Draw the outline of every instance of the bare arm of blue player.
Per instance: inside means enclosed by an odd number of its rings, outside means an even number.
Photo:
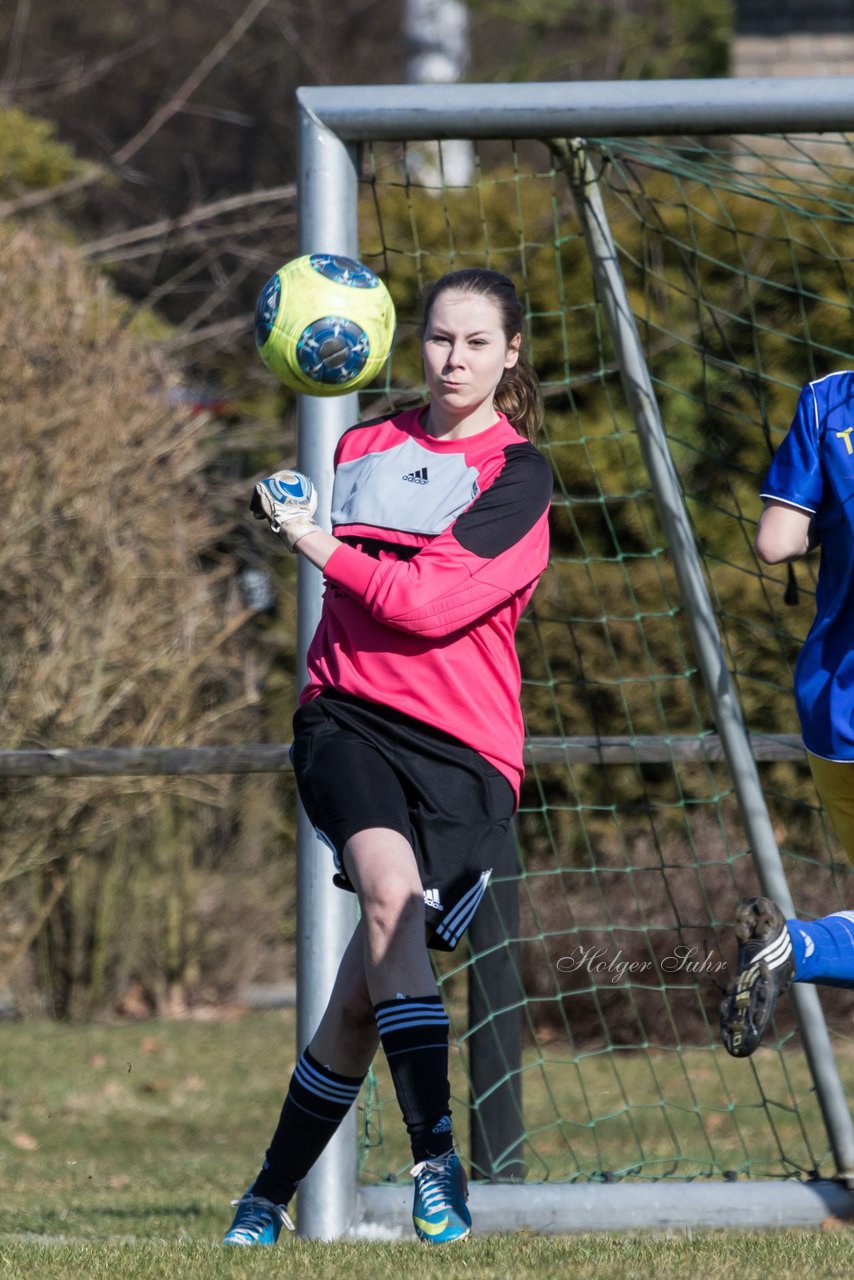
[[[759,521],[754,545],[758,557],[767,564],[775,564],[799,558],[807,554],[814,545],[811,537],[813,512],[775,500],[768,500]]]

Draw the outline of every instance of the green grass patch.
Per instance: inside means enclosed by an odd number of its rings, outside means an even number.
[[[322,1244],[288,1238],[275,1250],[223,1250],[218,1242],[230,1219],[229,1200],[242,1192],[266,1145],[294,1062],[294,1017],[290,1010],[205,1021],[158,1021],[139,1024],[66,1026],[43,1022],[0,1024],[0,1273],[5,1278],[120,1277],[124,1280],[269,1275],[331,1277],[430,1277],[447,1272],[449,1253],[412,1244]],[[604,1111],[627,1116],[650,1157],[673,1146],[664,1114],[713,1115],[720,1071],[726,1073],[726,1088],[742,1087],[739,1143],[770,1148],[768,1115],[753,1067],[710,1051],[691,1051],[680,1064],[673,1053],[602,1055],[572,1063],[555,1052],[545,1068],[540,1056],[526,1058],[525,1109],[529,1124],[548,1136],[554,1151],[542,1164],[553,1177],[568,1168],[571,1143],[589,1130],[578,1119],[596,1098]],[[709,1279],[847,1274],[850,1270],[851,1234],[842,1228],[820,1232],[539,1237],[523,1232],[504,1238],[475,1238],[453,1251],[454,1267],[470,1277],[703,1276]],[[383,1142],[369,1151],[370,1180],[408,1166],[400,1119],[384,1104]],[[806,1077],[793,1086],[792,1078],[804,1070],[800,1054],[789,1053],[783,1063],[762,1051],[766,1088],[796,1088],[808,1094]],[[598,1139],[600,1159],[627,1162],[624,1137],[605,1124]],[[783,1142],[802,1141],[803,1118],[780,1106],[776,1120]],[[452,1071],[465,1151],[463,1056],[455,1053]],[[390,1085],[380,1062],[377,1091],[384,1097]],[[548,1119],[556,1109],[565,1119],[556,1129]],[[847,1055],[842,1055],[843,1074],[852,1075]]]
[[[157,1241],[121,1244],[28,1244],[0,1242],[0,1268],[5,1280],[113,1280],[117,1275],[123,1280],[240,1280],[274,1274],[280,1280],[309,1276],[319,1280],[447,1280],[449,1270],[470,1280],[563,1280],[567,1278],[625,1280],[681,1280],[701,1274],[705,1280],[781,1280],[850,1275],[852,1239],[849,1232],[744,1234],[688,1233],[677,1236],[620,1236],[534,1237],[522,1234],[470,1241],[449,1249],[430,1250],[417,1244],[324,1244],[288,1239],[274,1250],[226,1250],[215,1245],[198,1243],[168,1244]]]

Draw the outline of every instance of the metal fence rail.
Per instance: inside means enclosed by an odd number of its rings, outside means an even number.
[[[195,747],[83,748],[58,747],[22,750],[0,750],[0,777],[64,777],[244,774],[290,771],[289,744],[260,743]],[[525,764],[581,764],[620,765],[701,761],[711,763],[725,760],[724,746],[719,734],[710,733],[701,735],[587,736],[570,738],[542,737],[528,739],[525,746]],[[748,735],[754,760],[764,762],[805,759],[801,737],[795,734]]]

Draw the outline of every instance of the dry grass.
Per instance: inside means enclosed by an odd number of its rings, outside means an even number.
[[[262,660],[245,631],[253,614],[239,602],[233,563],[212,551],[236,515],[227,502],[210,494],[207,473],[214,433],[212,422],[172,395],[180,380],[152,343],[135,332],[130,307],[58,241],[6,225],[0,229],[0,269],[5,284],[0,316],[0,405],[7,433],[0,459],[4,536],[0,544],[0,733],[5,748],[207,743],[258,739]],[[25,781],[0,784],[4,800],[0,829],[0,884],[42,867],[16,894],[4,959],[23,954],[27,937],[38,934],[37,958],[57,1012],[86,1012],[141,975],[155,1003],[174,998],[200,971],[196,873],[237,838],[233,780],[184,779]],[[207,883],[207,903],[234,895]],[[270,779],[243,784],[270,795]],[[266,841],[254,833],[255,862]]]
[[[222,523],[205,499],[202,475],[211,424],[168,399],[178,380],[149,345],[135,337],[105,281],[84,271],[71,253],[24,232],[0,238],[5,297],[0,316],[0,378],[5,422],[15,425],[0,460],[6,531],[0,550],[5,653],[2,727],[7,745],[149,743],[167,733],[173,741],[204,735],[207,724],[222,720],[216,682],[231,696],[232,711],[239,713],[247,700],[226,687],[235,674],[235,656],[222,651],[243,617],[223,597],[216,575],[200,571],[200,555],[215,542]],[[200,716],[199,694],[207,692],[205,713]]]

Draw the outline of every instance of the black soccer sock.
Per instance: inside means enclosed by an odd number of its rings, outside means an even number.
[[[381,1002],[374,1007],[375,1018],[416,1163],[448,1152],[453,1145],[449,1103],[450,1089],[448,1078],[448,1038],[449,1022],[440,998],[431,996],[415,998],[409,996]]]
[[[307,1048],[296,1064],[276,1130],[266,1154],[264,1164],[254,1184],[253,1193],[277,1204],[288,1204],[297,1187],[326,1147],[358,1095],[364,1077],[356,1078],[339,1075],[315,1060]]]

